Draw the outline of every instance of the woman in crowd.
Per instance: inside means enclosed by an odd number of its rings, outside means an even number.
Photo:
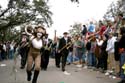
[[[120,73],[121,81],[117,83],[125,83],[125,75],[124,71],[125,71],[122,67],[125,63],[125,43],[124,45],[125,41],[125,27],[122,27],[120,30],[120,32],[122,36],[120,40],[119,41],[119,46],[120,60]]]

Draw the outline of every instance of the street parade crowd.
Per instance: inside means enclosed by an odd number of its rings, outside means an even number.
[[[40,70],[48,71],[47,70],[48,66],[50,57],[54,58],[55,60],[55,65],[57,68],[61,68],[61,71],[65,73],[63,74],[69,75],[71,74],[66,71],[66,66],[70,66],[71,64],[75,64],[77,67],[89,69],[93,69],[93,71],[98,71],[104,73],[105,75],[110,77],[114,79],[117,78],[121,78],[121,81],[117,83],[125,83],[125,43],[125,17],[121,14],[120,13],[114,21],[108,20],[104,23],[103,21],[99,21],[98,25],[96,25],[91,21],[89,25],[82,25],[82,29],[80,33],[72,36],[71,35],[70,37],[68,32],[64,32],[62,37],[57,37],[56,34],[54,40],[48,38],[49,33],[47,33],[45,28],[42,26],[35,26],[34,29],[31,25],[26,27],[24,31],[21,35],[21,40],[20,42],[10,41],[5,42],[1,41],[0,44],[0,61],[2,61],[8,59],[12,59],[14,58],[14,54],[17,50],[21,58],[20,69],[24,69],[26,66],[27,77],[27,81],[32,81],[32,83],[37,83],[37,79],[39,75]],[[31,73],[34,71],[34,74]],[[32,75],[33,75],[33,79],[32,79]]]

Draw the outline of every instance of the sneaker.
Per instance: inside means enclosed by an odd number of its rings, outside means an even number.
[[[109,74],[109,78],[112,78],[114,76],[110,75]]]
[[[111,74],[108,72],[105,73],[106,77],[107,76]]]
[[[62,72],[66,75],[70,75],[71,74],[66,71]]]
[[[70,65],[72,63],[67,63],[67,65]]]
[[[116,79],[116,76],[112,76],[113,79]]]
[[[75,65],[78,67],[82,67],[82,65]]]
[[[60,68],[60,66],[58,65],[55,66],[58,68]]]
[[[110,72],[109,70],[109,73],[113,73],[112,69]]]
[[[20,69],[24,69],[26,67],[22,66],[21,65]]]
[[[85,66],[82,68],[86,69],[89,67]]]

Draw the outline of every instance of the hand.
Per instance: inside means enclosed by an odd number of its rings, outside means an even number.
[[[120,53],[124,52],[124,48],[120,48],[119,50],[119,54]]]
[[[58,50],[58,53],[60,53],[60,50]]]

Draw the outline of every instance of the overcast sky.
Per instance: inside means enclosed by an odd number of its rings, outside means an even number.
[[[79,5],[75,3],[71,3],[70,0],[48,0],[50,1],[49,4],[51,7],[50,9],[53,13],[52,20],[53,18],[54,23],[51,28],[47,29],[48,32],[50,36],[48,36],[52,38],[54,37],[53,33],[54,35],[54,30],[57,30],[57,35],[61,36],[64,31],[68,31],[70,29],[70,25],[71,25],[75,22],[79,22],[83,24],[91,20],[97,20],[97,21],[101,19],[102,19],[103,16],[107,10],[108,6],[114,1],[116,2],[118,0],[79,0],[80,2],[80,4]],[[7,0],[0,0],[0,3],[1,5],[6,7]]]
[[[114,1],[116,2],[118,0],[80,0],[80,4],[79,5],[77,4],[71,3],[70,0],[50,0],[51,10],[53,13],[52,20],[53,18],[54,24],[52,26],[51,31],[49,28],[48,32],[49,32],[51,36],[49,37],[53,37],[54,29],[57,30],[57,34],[59,35],[63,35],[61,34],[65,31],[68,31],[70,29],[70,25],[74,24],[74,22],[79,22],[83,24],[89,21],[93,20],[97,20],[97,21],[101,19],[102,19],[103,16],[107,10],[110,4]]]

